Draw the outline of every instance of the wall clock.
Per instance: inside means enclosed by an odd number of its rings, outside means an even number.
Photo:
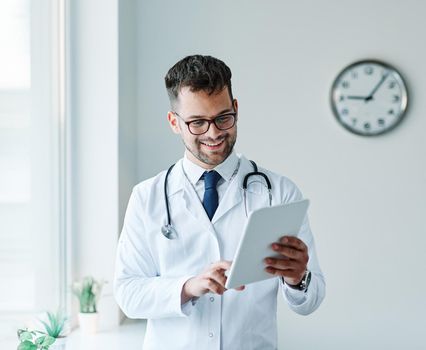
[[[333,83],[331,90],[331,105],[335,116],[339,123],[348,130],[356,134],[364,136],[375,136],[388,132],[397,126],[401,121],[406,113],[408,102],[408,94],[406,84],[402,76],[395,68],[388,64],[377,60],[371,60],[369,59],[355,62],[346,67],[338,74]]]

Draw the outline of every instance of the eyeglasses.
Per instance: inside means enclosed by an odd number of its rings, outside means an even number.
[[[177,112],[173,112],[176,116],[180,118],[187,126],[190,133],[194,135],[200,135],[206,133],[209,129],[211,124],[214,123],[217,129],[222,130],[227,130],[231,128],[235,125],[237,113],[235,112],[230,112],[223,114],[217,116],[211,120],[205,119],[198,119],[191,121],[185,121]]]

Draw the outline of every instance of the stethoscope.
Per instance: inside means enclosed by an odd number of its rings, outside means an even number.
[[[171,219],[170,212],[167,187],[169,174],[175,165],[176,164],[172,164],[167,170],[164,182],[164,191],[165,203],[167,215],[167,223],[161,227],[161,233],[168,239],[177,239],[178,235],[175,229],[171,223]],[[245,213],[248,217],[247,205],[246,205],[248,181],[251,176],[262,176],[266,184],[268,190],[269,206],[271,206],[272,202],[272,188],[271,183],[268,177],[265,173],[258,171],[258,167],[254,161],[250,160],[251,164],[253,165],[254,171],[246,174],[243,180],[244,200]],[[265,185],[262,181],[253,181],[249,184],[256,182],[259,182],[264,185]]]

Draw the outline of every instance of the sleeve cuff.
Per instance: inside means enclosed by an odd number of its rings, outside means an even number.
[[[183,286],[189,279],[193,277],[194,276],[186,276],[184,277],[179,279],[177,284],[177,288],[176,295],[177,299],[176,302],[178,303],[178,307],[180,311],[180,315],[183,316],[189,316],[194,308],[198,299],[199,298],[193,298],[183,304],[181,304],[181,298]]]
[[[197,297],[198,298],[193,298],[191,299],[181,306],[181,310],[182,312],[185,316],[189,316],[194,308],[199,298]]]
[[[289,287],[281,277],[280,280],[280,284],[281,284],[284,291],[285,296],[287,300],[290,304],[295,306],[303,304],[307,299],[306,291],[302,291],[295,289]]]

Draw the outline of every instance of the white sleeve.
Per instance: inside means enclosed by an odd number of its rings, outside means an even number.
[[[176,278],[167,278],[159,276],[156,265],[149,248],[145,235],[144,223],[141,217],[142,209],[141,201],[135,188],[130,198],[121,235],[119,240],[116,257],[114,284],[114,297],[122,310],[129,318],[144,318],[148,319],[172,317],[184,317],[190,314],[195,304],[190,301],[181,306],[181,294],[183,285],[191,276],[184,276]]]
[[[321,304],[325,296],[326,285],[324,276],[319,265],[313,236],[309,225],[308,214],[306,216],[297,237],[303,241],[307,245],[309,258],[307,267],[311,272],[311,280],[306,293],[300,291],[294,290],[289,287],[280,279],[280,283],[284,299],[292,310],[301,315],[307,315],[315,311]],[[288,202],[302,199],[303,198],[302,194],[295,184],[291,184],[291,188],[287,192],[288,197],[283,199],[283,202]]]

